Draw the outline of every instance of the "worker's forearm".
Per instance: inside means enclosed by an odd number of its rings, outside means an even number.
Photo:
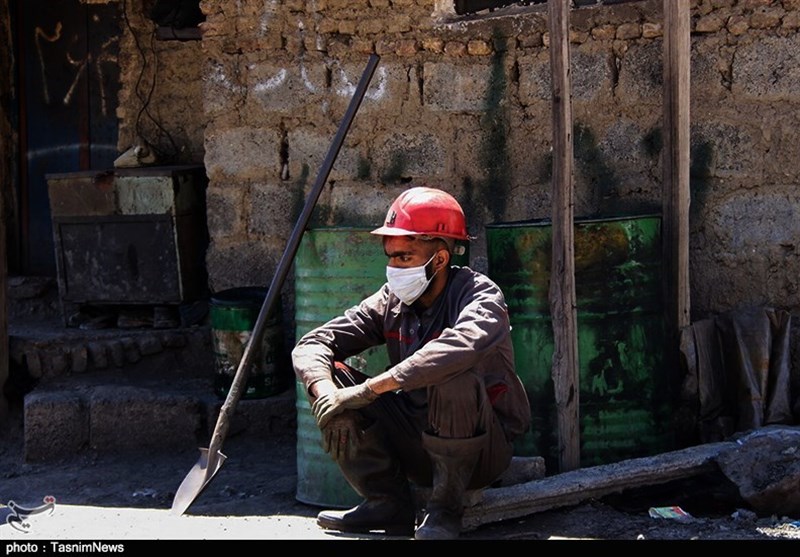
[[[334,391],[337,389],[336,385],[330,380],[323,379],[312,384],[309,388],[309,392],[313,398],[319,398],[319,397]]]
[[[397,390],[400,388],[400,384],[395,379],[389,372],[385,372],[368,379],[367,383],[371,390],[377,394],[382,394],[388,392]]]
[[[373,377],[367,379],[367,384],[372,391],[377,394],[398,390],[400,388],[399,384],[390,373],[385,372],[377,376]],[[309,389],[310,394],[316,399],[323,395],[331,392],[337,389],[336,385],[331,380],[321,380],[312,384]]]

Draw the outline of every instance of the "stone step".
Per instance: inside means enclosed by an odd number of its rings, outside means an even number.
[[[24,401],[24,455],[27,462],[55,460],[89,449],[96,452],[171,451],[194,447],[208,447],[223,400],[213,393],[211,380],[185,378],[175,381],[139,381],[132,383],[107,376],[57,382],[38,387],[26,395]],[[288,388],[282,392],[262,399],[240,399],[236,405],[227,436],[239,435],[244,432],[257,438],[293,431],[296,423],[295,390]]]
[[[160,376],[179,374],[197,377],[206,377],[213,373],[214,357],[211,341],[211,332],[208,326],[168,329],[132,329],[128,330],[113,328],[89,331],[64,326],[58,322],[43,321],[31,323],[9,323],[9,362],[12,370],[34,384],[50,382],[65,377],[110,370],[124,370],[130,374],[137,373]]]
[[[9,323],[10,393],[23,401],[24,456],[27,461],[56,460],[87,449],[98,452],[149,451],[170,451],[193,446],[208,446],[223,401],[214,391],[215,358],[209,326],[157,330],[152,328],[83,330],[64,326],[60,321],[40,320]],[[295,391],[287,371],[287,387],[283,392],[263,399],[242,399],[237,403],[228,435],[236,435],[244,431],[256,436],[295,431]]]

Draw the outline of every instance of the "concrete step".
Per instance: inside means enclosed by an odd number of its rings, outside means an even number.
[[[19,381],[37,384],[90,373],[124,369],[129,375],[137,374],[165,377],[175,375],[206,377],[213,373],[214,358],[209,326],[168,329],[124,329],[112,328],[86,331],[76,328],[66,327],[59,321],[39,321],[22,323],[9,323],[9,362]]]
[[[168,451],[186,447],[208,446],[223,400],[214,393],[214,356],[209,326],[168,329],[117,329],[84,330],[64,326],[61,320],[31,320],[9,324],[10,381],[6,391],[24,401],[24,456],[27,461],[56,460],[84,450],[100,452],[147,451]],[[228,435],[235,435],[244,431],[259,437],[282,431],[293,431],[296,423],[294,385],[286,369],[287,385],[285,391],[263,399],[241,399],[237,404]]]
[[[98,452],[171,451],[194,447],[208,447],[223,401],[213,393],[211,380],[183,378],[173,381],[147,381],[125,382],[113,377],[105,376],[66,381],[39,386],[24,397],[24,455],[27,462],[55,460],[87,449]],[[263,399],[241,399],[236,406],[227,436],[239,435],[244,432],[257,438],[293,431],[296,423],[295,396],[294,389],[287,390]]]

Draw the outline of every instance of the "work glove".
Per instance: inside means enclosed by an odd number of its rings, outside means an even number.
[[[311,409],[318,426],[322,429],[326,426],[330,419],[348,409],[358,409],[366,406],[378,398],[377,394],[371,390],[366,382],[350,387],[341,388],[321,396],[314,401]]]
[[[348,411],[332,417],[321,430],[323,448],[325,452],[330,454],[335,460],[345,459],[352,455],[360,442],[363,434],[362,419],[358,412]]]

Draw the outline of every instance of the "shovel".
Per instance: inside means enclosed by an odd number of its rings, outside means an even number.
[[[291,235],[287,246],[279,263],[233,379],[225,401],[220,410],[215,428],[208,448],[200,448],[200,458],[187,475],[176,492],[171,509],[173,514],[182,515],[215,476],[227,458],[221,451],[223,443],[228,431],[232,415],[246,381],[251,361],[262,336],[265,324],[273,311],[285,279],[291,266],[302,236],[343,142],[345,136],[360,105],[380,57],[373,53],[357,87],[320,170],[315,183]]]

